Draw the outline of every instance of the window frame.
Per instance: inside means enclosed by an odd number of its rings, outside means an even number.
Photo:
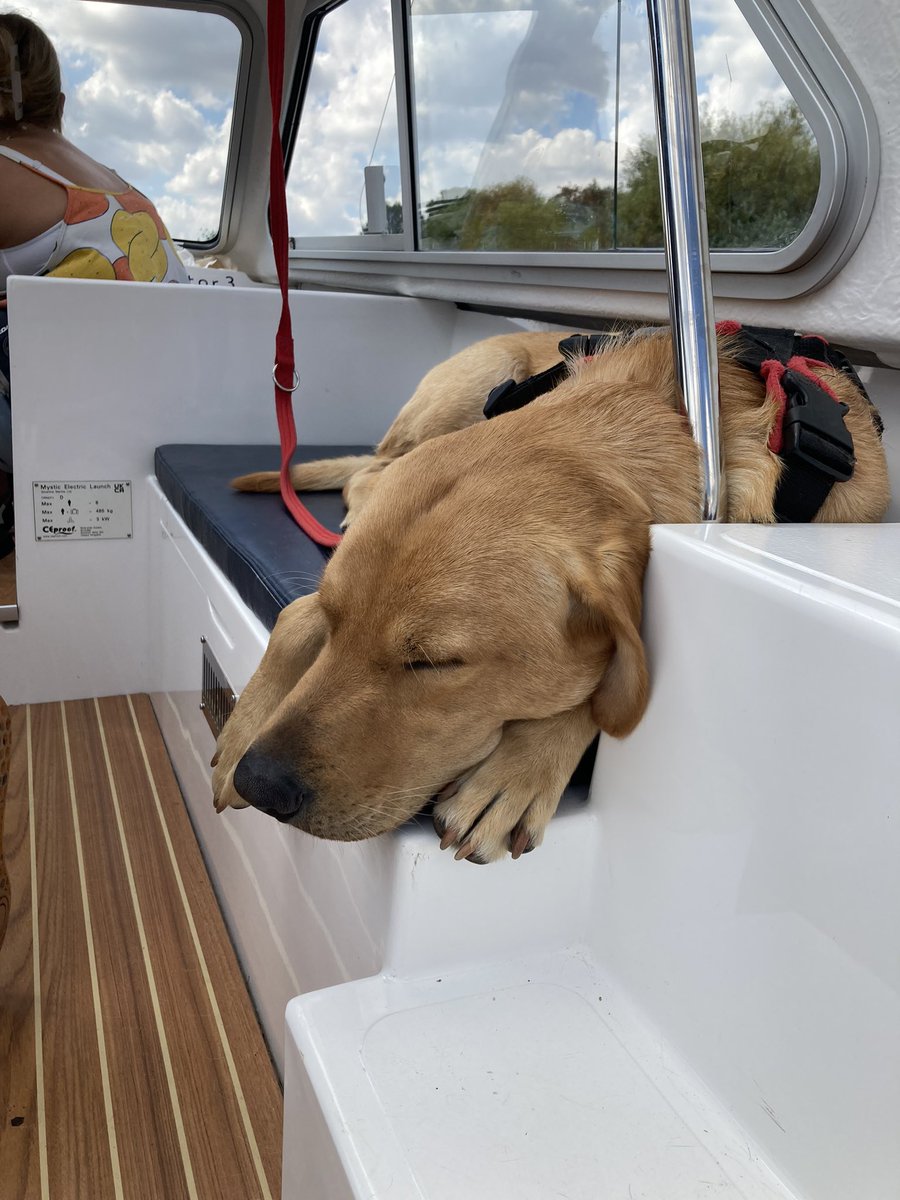
[[[397,16],[403,5],[391,0],[393,53],[395,68],[394,102],[397,108],[403,232],[399,234],[361,232],[355,235],[290,237],[290,246],[292,253],[301,246],[312,245],[321,250],[338,252],[358,249],[386,251],[396,250],[417,252],[416,239],[417,221],[408,219],[416,210],[412,197],[413,178],[411,168],[414,158],[410,151],[411,130],[405,116],[408,91],[408,66],[402,71],[403,79],[395,76],[398,62],[407,62],[405,55],[405,31],[401,29],[398,39]],[[310,80],[319,31],[327,15],[346,4],[350,0],[325,0],[304,17],[299,48],[286,104],[282,130],[282,147],[285,163],[285,178],[289,179],[294,147],[299,132],[303,108]]]
[[[874,206],[880,163],[877,122],[871,102],[820,18],[800,0],[734,0],[795,99],[816,138],[820,160],[820,183],[814,207],[803,230],[789,245],[773,250],[711,250],[710,263],[715,295],[773,299],[792,298],[816,289],[833,277],[859,244]],[[413,97],[412,44],[405,0],[391,0],[404,226],[403,235],[352,235],[340,237],[292,237],[290,259],[294,277],[358,274],[370,277],[361,286],[391,289],[401,279],[467,281],[481,284],[513,286],[666,293],[665,253],[661,250],[623,249],[582,252],[534,251],[429,251],[418,249],[419,220],[415,190],[415,123]],[[289,157],[299,125],[319,27],[325,14],[347,0],[325,0],[306,15],[297,63],[296,106],[290,110],[282,134]]]

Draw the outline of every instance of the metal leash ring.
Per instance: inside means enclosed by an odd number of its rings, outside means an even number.
[[[293,381],[292,386],[288,387],[281,384],[278,379],[276,374],[279,364],[276,363],[273,367],[272,374],[274,385],[281,391],[287,393],[293,393],[299,388],[299,375],[295,367],[293,370]]]

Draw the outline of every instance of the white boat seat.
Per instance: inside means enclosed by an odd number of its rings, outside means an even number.
[[[744,1136],[680,1062],[676,1061],[634,1014],[627,1001],[584,951],[573,950],[415,978],[381,976],[335,987],[292,1000],[287,1015],[284,1200],[326,1196],[331,1200],[484,1200],[513,1195],[519,1200],[613,1200],[696,1200],[707,1195],[726,1200],[774,1200],[791,1196],[757,1157]]]

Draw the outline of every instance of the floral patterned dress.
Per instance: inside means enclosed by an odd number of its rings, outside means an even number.
[[[187,275],[166,228],[151,201],[131,186],[117,193],[77,186],[42,164],[8,148],[0,147],[1,154],[65,188],[67,195],[66,211],[57,229],[56,244],[44,266],[36,274],[56,277],[157,282],[187,282]]]

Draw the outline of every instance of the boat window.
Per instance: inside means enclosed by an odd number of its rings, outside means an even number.
[[[402,232],[402,218],[399,146],[390,0],[348,0],[321,16],[297,137],[293,145],[287,188],[289,230],[296,237],[313,237]],[[383,197],[385,210],[376,230],[368,210],[365,183],[365,167],[382,167],[382,175],[375,174],[375,186]]]
[[[665,291],[654,106],[645,0],[344,0],[338,6],[326,0],[307,19],[286,129],[294,277],[326,284],[355,257],[354,274],[378,276],[378,286],[408,291],[410,277],[498,289],[522,284],[591,287],[583,268],[602,268],[605,289]],[[855,249],[875,200],[879,165],[877,130],[870,102],[833,41],[812,21],[802,0],[756,0],[693,0],[692,15],[714,292],[718,295],[783,297],[802,294],[831,276]],[[378,205],[374,224],[366,200]]]
[[[150,197],[175,239],[192,243],[216,242],[222,219],[225,172],[242,41],[237,25],[220,13],[67,0],[32,0],[27,13],[47,31],[59,54],[66,98],[64,129],[76,144]]]
[[[645,0],[415,0],[411,16],[421,247],[439,250],[584,250],[654,248],[663,246],[655,124]],[[692,7],[711,248],[770,249],[786,246],[802,231],[813,209],[819,186],[819,156],[809,124],[733,0],[698,0]]]

